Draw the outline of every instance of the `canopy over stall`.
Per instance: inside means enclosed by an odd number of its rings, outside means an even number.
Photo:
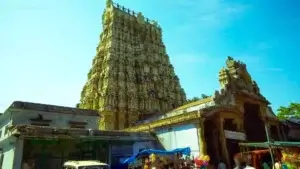
[[[300,142],[286,142],[276,141],[274,142],[261,142],[245,143],[239,143],[240,146],[254,147],[261,148],[269,148],[270,146],[273,147],[300,147]]]
[[[178,148],[171,151],[158,150],[150,149],[146,149],[132,156],[124,161],[123,164],[131,163],[132,162],[139,157],[143,155],[157,154],[160,155],[172,155],[178,153],[180,153],[184,155],[190,155],[191,151],[190,147],[185,147],[187,148]]]
[[[295,168],[295,166],[299,166],[300,162],[300,158],[296,158],[300,155],[294,152],[299,152],[300,144],[300,142],[289,142],[275,141],[273,142],[264,142],[244,143],[239,143],[240,146],[250,147],[261,148],[267,148],[270,150],[255,150],[250,152],[251,153],[253,154],[258,153],[264,153],[268,151],[270,152],[271,158],[273,158],[273,157],[274,152],[277,156],[277,158],[281,158],[283,162],[285,162],[287,166],[290,166],[291,168]],[[256,169],[257,168],[262,167],[257,165]],[[244,152],[245,154],[250,153],[248,152]],[[282,151],[275,151],[277,150],[281,149],[280,150]]]

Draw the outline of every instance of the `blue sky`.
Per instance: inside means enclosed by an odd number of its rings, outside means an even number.
[[[198,96],[203,93],[212,94],[214,90],[219,89],[218,72],[225,64],[225,59],[229,55],[246,63],[253,79],[257,81],[262,93],[268,98],[275,110],[281,105],[287,105],[291,102],[300,102],[300,80],[298,64],[300,33],[300,11],[300,1],[296,0],[253,0],[249,1],[241,0],[122,0],[115,0],[119,3],[138,12],[143,12],[148,18],[157,20],[163,29],[163,39],[169,55],[188,97]],[[104,0],[48,0],[0,0],[0,112],[5,110],[14,100],[19,100],[69,106],[74,106],[79,100],[81,90],[87,78],[87,73],[90,69],[102,29],[101,17],[105,4]]]

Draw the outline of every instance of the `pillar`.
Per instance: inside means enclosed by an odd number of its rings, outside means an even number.
[[[111,142],[108,142],[108,164],[111,165],[112,161],[111,163],[112,158],[112,154],[111,149],[112,151],[112,146]]]
[[[234,122],[237,126],[237,131],[240,132],[244,132],[243,121],[243,119],[234,119]]]
[[[219,131],[220,129],[219,134],[219,140],[221,144],[221,149],[223,159],[224,158],[223,160],[228,164],[230,164],[230,160],[228,154],[226,140],[224,129],[224,120],[221,116],[218,122],[219,122]]]
[[[121,130],[125,128],[126,128],[125,125],[126,118],[125,115],[126,112],[122,111],[123,112],[118,112],[118,129]]]
[[[268,132],[270,135],[270,127],[269,120],[266,114],[267,106],[268,105],[262,104],[264,105],[260,105],[260,117],[264,124],[265,125],[267,126]],[[267,133],[264,134],[267,135]]]
[[[277,132],[279,139],[279,141],[282,141],[283,139],[283,137],[280,130],[280,125],[277,125],[276,128],[277,128]]]
[[[196,123],[197,131],[198,138],[198,142],[200,153],[201,156],[202,154],[205,155],[207,154],[207,147],[205,139],[204,128],[204,123],[205,119],[201,119],[203,118],[199,119]]]
[[[116,119],[113,113],[114,112],[105,111],[104,113],[104,110],[101,114],[101,116],[99,124],[99,129],[102,130],[114,130],[115,126],[114,123],[115,125],[115,121]]]
[[[242,112],[244,112],[244,101],[243,101],[239,99],[237,99],[236,102],[235,100],[236,106],[238,109],[239,110]]]
[[[283,137],[283,140],[286,141],[288,140],[287,137],[289,131],[286,133],[284,130],[284,128],[281,124],[280,129],[281,133]]]
[[[270,129],[271,125],[267,122],[265,125],[267,126],[267,131],[265,131],[269,133],[268,134],[266,132],[266,141],[268,141],[267,134],[269,136],[269,140],[271,141],[275,139],[273,137],[272,139],[272,134]]]
[[[22,139],[17,139],[15,143],[14,153],[13,168],[21,168],[22,164],[23,156],[23,152],[24,140]]]

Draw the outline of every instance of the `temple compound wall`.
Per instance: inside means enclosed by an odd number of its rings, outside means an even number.
[[[285,134],[280,126],[280,122],[272,111],[268,101],[261,93],[255,81],[253,81],[246,68],[245,64],[230,57],[229,56],[226,62],[226,67],[222,68],[219,74],[219,78],[221,89],[217,91],[211,96],[207,98],[187,104],[167,113],[157,116],[151,118],[142,122],[137,126],[125,129],[127,131],[152,131],[157,133],[158,137],[161,135],[168,135],[168,132],[178,128],[183,128],[188,125],[193,127],[186,129],[186,133],[181,136],[186,138],[180,138],[179,142],[187,141],[185,144],[178,144],[175,146],[190,146],[195,150],[199,149],[199,154],[208,154],[213,162],[217,165],[221,159],[226,162],[228,166],[233,166],[232,160],[235,153],[239,152],[239,142],[262,142],[267,140],[265,130],[266,128],[273,140],[282,140],[286,139]],[[181,132],[176,131],[174,135],[160,141],[167,147],[175,145],[168,140],[177,140],[176,134]],[[197,138],[193,138],[192,133],[197,136]],[[197,139],[197,146],[194,144]],[[186,136],[190,133],[190,136]]]

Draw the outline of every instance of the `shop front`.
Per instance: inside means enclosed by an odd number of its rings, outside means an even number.
[[[48,127],[24,125],[17,126],[11,131],[12,135],[10,136],[16,138],[16,142],[20,142],[21,146],[18,150],[20,155],[13,157],[13,166],[20,166],[29,160],[34,161],[36,168],[51,169],[60,169],[64,162],[70,160],[96,160],[110,164],[118,164],[124,159],[133,154],[133,146],[135,143],[140,141],[149,142],[157,140],[152,135],[146,132],[134,132],[108,131],[77,129],[60,129]]]

